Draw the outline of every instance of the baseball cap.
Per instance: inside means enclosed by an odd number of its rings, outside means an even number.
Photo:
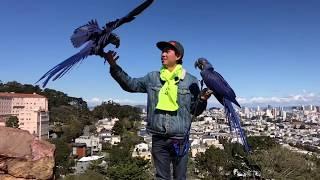
[[[177,41],[161,41],[156,44],[156,45],[162,52],[163,50],[163,49],[167,48],[171,48],[175,50],[181,57],[180,59],[182,59],[184,54],[184,49],[182,45],[182,44]]]

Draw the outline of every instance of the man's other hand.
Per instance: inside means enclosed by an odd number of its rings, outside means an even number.
[[[104,58],[106,63],[106,60],[111,66],[114,65],[116,65],[116,61],[117,61],[119,57],[115,51],[108,50],[110,51],[106,52],[108,53],[102,52],[100,56]]]
[[[205,101],[209,99],[211,95],[212,93],[213,95],[213,91],[207,88],[203,88],[205,89],[201,90],[200,94],[200,98],[201,100],[205,100]]]

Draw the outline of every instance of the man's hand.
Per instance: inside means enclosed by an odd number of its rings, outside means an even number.
[[[213,91],[207,88],[203,88],[205,89],[201,90],[200,94],[200,98],[201,100],[205,100],[205,101],[209,99],[211,95],[212,93],[213,95]]]
[[[103,52],[99,55],[105,59],[105,63],[107,61],[111,66],[114,65],[116,65],[116,61],[118,60],[119,56],[116,55],[118,54],[114,51],[109,50],[107,53]]]

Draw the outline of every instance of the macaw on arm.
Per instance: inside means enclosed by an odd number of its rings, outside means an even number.
[[[237,102],[235,93],[228,83],[225,80],[218,72],[214,71],[214,69],[207,59],[203,58],[199,58],[195,63],[195,67],[197,68],[198,67],[201,71],[200,73],[206,86],[212,91],[212,93],[217,99],[224,107],[226,115],[226,119],[229,121],[230,129],[235,131],[238,136],[240,136],[241,141],[244,146],[246,152],[250,152],[250,147],[247,141],[247,139],[243,130],[241,127],[240,119],[232,105],[232,103],[233,103],[239,107],[241,107],[239,103]]]

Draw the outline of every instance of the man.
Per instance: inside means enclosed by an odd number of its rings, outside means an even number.
[[[184,53],[184,48],[178,41],[168,41],[170,42],[161,41],[156,44],[161,51],[161,58],[162,66],[160,71],[149,72],[146,76],[139,78],[132,78],[117,65],[116,61],[119,57],[115,52],[111,51],[103,55],[110,65],[110,72],[113,77],[125,91],[147,93],[147,130],[152,136],[152,154],[156,171],[156,179],[171,179],[170,165],[172,162],[173,170],[173,175],[174,179],[186,179],[187,166],[189,143],[189,134],[192,116],[197,116],[205,110],[209,96],[204,91],[200,92],[197,79],[182,68],[182,60]]]

